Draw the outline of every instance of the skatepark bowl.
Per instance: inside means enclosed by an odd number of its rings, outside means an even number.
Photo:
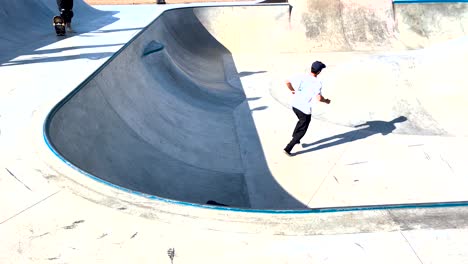
[[[287,4],[268,4],[225,6],[208,6],[168,9],[139,33],[51,111],[44,126],[46,140],[52,151],[81,173],[118,189],[149,198],[180,204],[226,210],[285,212],[309,212],[315,209],[352,210],[404,207],[465,205],[458,196],[441,200],[403,198],[342,203],[338,201],[310,203],[292,188],[282,183],[295,176],[298,170],[309,170],[308,165],[311,161],[319,174],[318,165],[301,154],[288,159],[287,165],[276,166],[274,161],[287,159],[281,152],[295,123],[295,118],[289,109],[284,79],[295,72],[306,72],[312,60],[320,60],[329,65],[322,75],[325,95],[333,99],[330,107],[318,105],[314,110],[314,123],[338,129],[319,138],[334,136],[339,141],[315,149],[330,161],[327,152],[377,134],[388,135],[406,139],[416,136],[447,138],[468,135],[468,126],[460,120],[466,120],[467,108],[465,71],[468,59],[466,32],[468,23],[468,5],[464,3],[399,4],[386,1],[362,1],[347,5],[340,1],[303,1],[291,7]],[[409,172],[397,171],[394,165],[394,180],[425,169],[421,166]],[[367,127],[356,132],[355,128],[364,123]],[[226,206],[206,206],[214,201]],[[325,160],[321,160],[323,166],[334,166]],[[309,134],[320,133],[314,127]],[[310,175],[322,179],[323,175]]]

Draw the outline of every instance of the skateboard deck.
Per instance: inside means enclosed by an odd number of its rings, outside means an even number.
[[[65,23],[62,17],[58,16],[54,16],[53,19],[53,25],[55,29],[57,35],[60,36],[64,36],[66,34]]]

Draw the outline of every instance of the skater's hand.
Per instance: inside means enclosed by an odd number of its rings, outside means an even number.
[[[327,99],[320,94],[318,94],[316,98],[317,98],[318,101],[328,104],[330,104],[331,100],[329,99]]]
[[[295,92],[294,88],[290,82],[288,81],[286,81],[286,85],[288,89],[293,93],[291,94],[295,94]]]

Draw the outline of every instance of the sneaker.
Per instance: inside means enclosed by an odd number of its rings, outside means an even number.
[[[287,156],[292,157],[292,156],[291,152],[290,152],[285,149],[283,151]]]
[[[67,23],[66,26],[67,32],[74,33],[75,32],[72,28],[71,23]]]

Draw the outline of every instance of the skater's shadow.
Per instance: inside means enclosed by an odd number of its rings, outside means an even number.
[[[306,144],[302,144],[302,148],[310,148],[308,149],[302,150],[293,154],[298,155],[319,150],[343,144],[366,138],[379,133],[383,135],[387,135],[393,132],[396,128],[395,123],[401,123],[407,121],[407,117],[401,116],[399,117],[387,122],[385,121],[368,121],[362,124],[353,127],[361,129],[359,129],[336,135],[316,141],[312,143]],[[310,149],[312,146],[316,146]]]

